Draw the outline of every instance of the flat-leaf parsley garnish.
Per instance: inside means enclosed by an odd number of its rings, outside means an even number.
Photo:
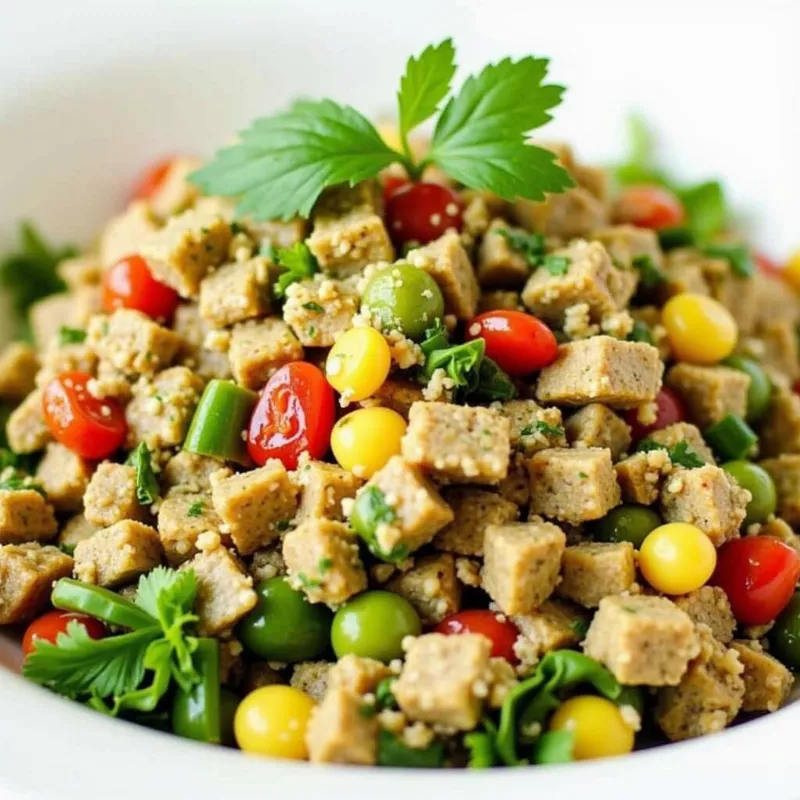
[[[296,101],[289,109],[257,120],[241,133],[239,142],[218,152],[214,159],[190,176],[192,181],[208,194],[239,197],[237,213],[258,220],[309,215],[322,190],[341,183],[352,186],[374,176],[393,163],[403,164],[411,178],[418,178],[426,166],[434,164],[467,187],[490,191],[510,201],[518,197],[541,201],[547,192],[558,192],[574,185],[567,172],[556,162],[554,153],[529,143],[529,134],[552,119],[550,111],[561,102],[564,87],[545,83],[549,60],[537,58],[505,59],[468,78],[458,92],[450,95],[450,85],[455,70],[453,42],[446,40],[409,59],[398,93],[402,153],[392,148],[382,138],[372,123],[357,110],[329,99]],[[410,131],[432,116],[443,101],[444,106],[435,124],[430,151],[419,161],[415,159],[407,142]]]

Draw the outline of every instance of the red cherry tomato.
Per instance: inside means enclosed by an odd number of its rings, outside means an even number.
[[[131,200],[146,200],[152,197],[163,183],[174,161],[174,157],[170,157],[158,161],[152,164],[144,170],[136,180],[132,188],[131,195]]]
[[[34,649],[36,639],[42,639],[55,644],[58,634],[66,631],[70,621],[77,621],[84,627],[89,637],[93,639],[103,639],[108,631],[102,622],[82,613],[59,610],[51,610],[36,619],[28,626],[23,637],[22,645],[23,655],[28,656]]]
[[[145,260],[137,255],[132,255],[120,260],[105,272],[103,283],[103,308],[110,313],[120,308],[138,310],[154,319],[167,320],[171,318],[179,303],[179,296],[175,290],[156,280],[152,275]]]
[[[654,431],[662,429],[668,426],[686,420],[686,411],[682,400],[676,393],[667,387],[663,387],[656,397],[655,402],[657,406],[656,419],[654,423],[644,424],[638,421],[638,414],[637,409],[631,409],[625,412],[625,419],[631,428],[632,440],[637,441],[644,438]]]
[[[753,255],[755,261],[758,268],[761,273],[770,277],[779,278],[783,278],[783,271],[777,263],[762,253],[755,252]]]
[[[494,611],[486,610],[466,610],[454,614],[446,618],[436,626],[435,631],[446,635],[469,633],[480,634],[492,641],[491,656],[503,658],[513,665],[517,664],[518,660],[513,648],[516,641],[519,636],[519,632],[515,625]]]
[[[681,203],[673,193],[663,188],[655,186],[632,186],[624,189],[617,202],[616,215],[618,221],[656,230],[680,227],[685,221],[685,212]]]
[[[463,226],[462,203],[457,193],[446,187],[436,183],[420,182],[398,188],[391,194],[386,204],[386,221],[391,236],[396,245],[400,246],[413,242],[425,244],[438,238],[451,228],[460,232]]]
[[[99,399],[90,394],[86,386],[92,375],[75,371],[62,373],[48,384],[43,391],[42,405],[45,422],[54,438],[80,456],[87,459],[101,459],[110,455],[122,445],[127,435],[127,425],[123,409],[119,403],[111,398]]]
[[[384,203],[388,202],[392,195],[401,188],[410,185],[410,180],[406,177],[398,175],[387,175],[383,181],[383,191]]]
[[[800,557],[794,549],[775,538],[767,536],[752,536],[730,540],[718,549],[717,564],[711,583],[722,588],[730,600],[732,611],[739,622],[748,625],[763,625],[775,619],[788,603],[794,592],[800,572]]]
[[[307,451],[312,458],[322,458],[329,448],[331,431],[335,420],[335,396],[323,373],[313,364],[306,362],[292,362],[279,369],[270,379],[264,388],[250,421],[247,444],[250,457],[261,466],[270,458],[279,458],[287,469],[296,469],[300,453]]]
[[[557,359],[558,347],[556,339],[549,327],[537,318],[527,313],[511,310],[493,310],[480,315],[467,325],[467,340],[483,338],[486,346],[485,353],[511,376],[524,376],[547,366]]]

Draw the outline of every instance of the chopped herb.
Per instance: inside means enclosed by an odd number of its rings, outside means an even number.
[[[559,277],[567,274],[571,261],[570,257],[557,255],[549,254],[542,259],[542,267],[552,275]]]
[[[709,257],[727,260],[734,274],[740,277],[747,278],[752,277],[755,271],[755,265],[750,250],[746,246],[739,244],[729,244],[717,243],[707,245],[702,248],[702,252]]]
[[[551,274],[555,276],[562,276],[566,274],[571,262],[568,257],[546,253],[544,235],[536,233],[523,233],[502,228],[498,228],[495,232],[504,237],[508,242],[510,247],[521,255],[532,269],[543,267]]]
[[[230,229],[233,236],[243,233],[247,233],[245,227],[237,221],[233,220],[230,224]]]
[[[630,614],[634,614],[638,613],[638,609],[634,607],[626,605],[622,605],[622,610]]]
[[[159,485],[153,470],[150,450],[145,442],[141,442],[129,455],[125,463],[136,468],[136,492],[137,500],[143,505],[150,505],[155,502],[159,494]]]
[[[397,679],[394,677],[389,677],[381,680],[378,684],[375,691],[375,706],[377,710],[393,709],[397,709],[398,705],[393,693],[393,686]]]
[[[325,557],[320,559],[317,566],[318,570],[321,574],[324,574],[330,570],[333,565],[333,559]]]
[[[306,244],[302,241],[295,243],[291,248],[278,248],[277,253],[277,264],[283,268],[283,272],[278,277],[274,289],[275,296],[279,299],[285,299],[287,288],[294,283],[312,277],[319,269],[316,259]]]
[[[71,557],[74,556],[74,553],[76,545],[75,543],[62,543],[58,545],[62,552]]]
[[[187,516],[191,518],[202,516],[205,507],[203,502],[197,501],[192,503],[189,507],[187,512]]]
[[[0,472],[10,467],[16,470],[31,473],[35,468],[37,459],[34,454],[19,454],[6,447],[0,447]]]
[[[309,578],[304,572],[300,572],[297,576],[298,580],[303,588],[306,589],[320,588],[322,585],[321,580]]]
[[[313,338],[316,334],[317,330],[316,326],[311,325],[307,327],[306,333],[309,338]]]
[[[564,428],[560,426],[550,424],[542,420],[536,420],[534,423],[524,426],[520,432],[520,436],[530,436],[538,433],[548,437],[561,438],[565,433]]]
[[[643,439],[636,447],[636,452],[649,452],[657,450],[662,450],[666,451],[672,463],[690,469],[702,467],[705,463],[686,441],[681,441],[670,447],[662,443],[656,442],[651,439]]]
[[[374,705],[367,702],[363,702],[359,708],[359,715],[365,718],[371,718],[375,716],[377,712]]]
[[[569,622],[569,628],[578,636],[583,639],[588,631],[589,625],[588,620],[576,619]]]
[[[578,474],[578,476],[582,479],[588,479],[588,477],[589,477],[587,473],[580,471]]]
[[[28,476],[13,472],[0,482],[0,490],[9,491],[31,490],[35,491],[46,498],[46,493],[43,487]]]
[[[63,347],[63,346],[71,344],[79,344],[84,342],[86,338],[86,330],[64,326],[59,327],[59,345]]]
[[[309,216],[323,189],[342,183],[351,185],[375,176],[392,164],[402,164],[413,181],[419,178],[426,166],[434,164],[455,180],[473,189],[490,191],[509,201],[519,197],[539,201],[574,184],[565,169],[557,163],[554,153],[531,143],[529,133],[551,120],[551,110],[561,102],[564,87],[545,84],[549,61],[528,56],[517,60],[508,57],[468,78],[457,93],[450,93],[456,53],[449,38],[408,60],[398,93],[401,151],[391,148],[368,119],[352,108],[327,99],[295,101],[287,110],[257,120],[239,136],[239,141],[221,151],[189,178],[208,194],[238,197],[237,213],[258,220]],[[408,143],[408,133],[440,110],[429,148],[423,160],[416,160]]]
[[[319,303],[313,302],[307,302],[302,305],[302,308],[313,312],[320,313],[324,313],[324,308]]]
[[[376,486],[368,485],[356,495],[351,518],[351,525],[356,532],[364,541],[371,552],[380,559],[391,562],[396,562],[404,559],[408,554],[408,547],[401,543],[397,545],[388,553],[382,550],[376,538],[377,530],[381,524],[389,524],[395,521],[397,517],[395,509],[389,505],[383,492]]]
[[[275,528],[279,533],[287,531],[291,526],[291,520],[285,519],[287,520],[280,520],[275,524]]]
[[[649,344],[655,346],[655,339],[649,326],[641,320],[635,320],[631,331],[626,338],[627,341],[640,342]]]
[[[71,246],[54,247],[47,242],[30,222],[24,221],[19,226],[20,248],[16,251],[0,257],[0,286],[8,296],[19,327],[19,335],[27,337],[30,332],[27,326],[27,312],[33,303],[50,295],[64,291],[67,287],[58,274],[57,267],[60,262],[75,255],[77,251]]]
[[[653,289],[660,285],[666,281],[666,276],[662,269],[658,267],[649,255],[641,255],[633,258],[632,262],[632,266],[639,271],[641,284],[646,289]]]
[[[665,252],[674,249],[691,246],[695,244],[695,238],[691,231],[686,228],[678,228],[662,229],[657,232],[660,245]]]
[[[274,263],[276,260],[276,248],[271,240],[265,240],[261,245],[259,249],[259,255]]]

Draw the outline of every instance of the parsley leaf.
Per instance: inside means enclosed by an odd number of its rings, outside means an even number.
[[[655,346],[655,339],[649,326],[644,322],[640,320],[635,320],[631,331],[626,338],[627,341],[646,343]]]
[[[350,521],[353,528],[364,541],[371,552],[377,557],[388,562],[402,561],[408,554],[408,546],[399,543],[388,553],[383,551],[377,540],[377,530],[381,524],[390,524],[397,519],[397,513],[393,507],[389,505],[382,490],[377,487],[368,485],[356,495]]]
[[[557,764],[568,763],[574,761],[573,750],[576,732],[570,730],[546,731],[534,743],[532,760],[533,764]]]
[[[636,447],[636,452],[649,452],[657,450],[662,450],[666,451],[672,463],[689,469],[702,467],[705,463],[686,441],[680,441],[671,447],[661,443],[653,441],[652,439],[644,439]]]
[[[520,197],[543,201],[546,192],[559,192],[574,185],[566,170],[557,163],[555,154],[551,151],[526,143],[527,134],[551,120],[550,110],[561,102],[564,87],[542,83],[547,75],[548,60],[526,57],[516,61],[509,58],[485,67],[478,75],[468,78],[458,94],[449,99],[437,122],[427,160],[437,165],[453,178],[471,188],[489,190],[509,201]]]
[[[437,369],[443,369],[457,389],[475,390],[478,385],[478,370],[485,352],[485,342],[481,337],[468,342],[433,351],[426,359],[424,367],[425,376],[429,379]]]
[[[684,188],[677,188],[676,192],[684,207],[689,223],[688,227],[696,239],[706,239],[721,231],[725,226],[727,218],[726,200],[721,182],[713,180],[704,182]]]
[[[649,289],[655,288],[666,281],[666,276],[662,269],[657,266],[651,256],[647,255],[640,255],[632,258],[632,266],[639,271],[642,288]]]
[[[326,100],[296,102],[290,109],[276,115],[259,119],[241,134],[239,142],[218,152],[214,160],[192,173],[190,179],[208,194],[241,195],[236,212],[238,217],[249,215],[255,220],[281,219],[288,220],[297,215],[308,217],[317,199],[325,188],[346,183],[352,186],[375,175],[398,159],[398,154],[385,143],[371,122],[353,108]]]
[[[202,516],[204,512],[204,503],[200,501],[192,502],[187,511],[187,517],[194,518]]]
[[[0,481],[0,490],[12,491],[25,490],[32,490],[37,492],[46,498],[46,493],[42,486],[29,477],[21,474],[14,471]]]
[[[319,303],[313,302],[307,302],[302,305],[303,309],[318,313],[324,313],[324,308]]]
[[[449,92],[451,83],[456,69],[455,60],[455,50],[451,39],[449,37],[436,46],[430,45],[417,57],[409,57],[405,72],[401,79],[398,95],[399,125],[407,155],[410,155],[405,140],[406,135],[413,129],[431,117]]]
[[[538,433],[545,436],[559,438],[565,435],[564,427],[550,424],[542,420],[536,420],[534,423],[524,426],[520,432],[520,436],[530,436]]]
[[[732,270],[737,276],[745,278],[752,277],[755,271],[755,266],[749,249],[745,245],[737,244],[716,243],[710,244],[702,248],[702,252],[706,255],[713,258],[719,258],[727,260]]]
[[[506,239],[510,247],[524,258],[528,265],[535,268],[541,265],[541,261],[545,254],[545,238],[543,234],[535,233],[525,233],[502,228],[497,228],[494,232]]]
[[[469,401],[486,403],[510,400],[516,397],[517,391],[515,386],[507,374],[491,359],[484,356],[478,369],[478,383],[474,390],[468,392]]]
[[[306,244],[302,242],[296,242],[291,248],[281,248],[277,250],[277,262],[284,270],[278,277],[274,290],[275,296],[279,299],[285,299],[287,288],[294,283],[312,277],[319,269],[316,259]]]
[[[142,442],[129,454],[126,464],[134,467],[136,471],[136,492],[137,500],[143,505],[150,505],[155,502],[160,493],[159,485],[153,470],[150,451],[146,443]]]
[[[24,332],[27,312],[31,305],[42,298],[64,291],[67,287],[57,272],[57,267],[60,262],[75,255],[77,251],[71,246],[54,247],[47,242],[30,222],[24,220],[19,226],[20,249],[0,258],[0,286],[9,296],[13,309]]]
[[[567,274],[571,261],[569,257],[560,255],[548,254],[543,257],[541,265],[544,269],[548,271],[551,275],[559,277]]]
[[[71,344],[79,344],[84,342],[86,338],[86,330],[64,326],[59,327],[59,345],[63,346]]]

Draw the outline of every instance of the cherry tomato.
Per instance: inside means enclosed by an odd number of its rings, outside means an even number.
[[[438,238],[447,230],[452,228],[460,232],[463,226],[462,203],[457,193],[442,185],[428,182],[419,182],[396,189],[387,200],[386,207],[386,217],[388,229],[395,244],[399,246],[412,242],[425,244]]]
[[[136,254],[122,259],[105,272],[103,283],[103,305],[105,310],[110,313],[117,309],[122,308],[138,310],[154,319],[168,320],[172,317],[179,303],[179,296],[175,290],[156,280],[152,275],[145,260]]]
[[[136,180],[132,188],[131,195],[131,200],[146,200],[153,196],[163,183],[174,161],[174,157],[170,157],[158,161],[152,164],[144,170]]]
[[[410,181],[407,177],[398,175],[387,175],[383,181],[383,191],[384,203],[388,202],[391,197],[395,192],[404,187],[410,185]]]
[[[783,271],[779,265],[773,260],[762,253],[754,252],[753,257],[760,272],[765,275],[776,278],[783,278]]]
[[[52,610],[45,613],[30,623],[24,634],[22,644],[23,655],[28,656],[34,649],[36,639],[42,639],[55,644],[58,634],[66,632],[69,622],[74,620],[82,625],[91,639],[101,639],[106,636],[107,630],[104,624],[98,620],[82,613],[59,610]]]
[[[710,582],[722,588],[730,600],[732,611],[739,622],[748,625],[766,624],[776,618],[789,602],[795,589],[800,571],[800,556],[794,549],[775,538],[767,536],[752,536],[730,540],[718,549],[717,567]]]
[[[655,399],[657,409],[655,422],[648,424],[644,424],[638,421],[638,409],[630,409],[624,413],[626,422],[630,425],[632,440],[637,441],[644,438],[654,431],[662,429],[668,426],[686,420],[686,411],[682,400],[676,393],[667,387],[662,387]]]
[[[435,632],[447,635],[468,633],[481,634],[492,641],[491,656],[503,658],[513,665],[519,662],[513,648],[516,641],[519,636],[519,632],[515,625],[494,611],[477,609],[458,612],[446,618],[435,627]]]
[[[556,339],[549,327],[537,318],[527,313],[511,310],[493,310],[477,316],[467,327],[467,340],[483,338],[486,346],[486,356],[495,361],[504,371],[513,376],[524,376],[547,366],[557,359],[558,347]]]
[[[269,380],[263,390],[250,421],[247,443],[249,455],[257,464],[262,465],[270,458],[277,458],[289,469],[296,469],[300,453],[307,451],[312,458],[322,458],[328,450],[335,417],[335,395],[323,373],[311,363],[298,361],[290,363],[279,369]]]
[[[86,386],[92,375],[85,372],[74,371],[62,373],[48,384],[43,390],[42,405],[45,422],[54,438],[80,456],[87,459],[101,459],[110,455],[122,445],[127,435],[127,424],[122,406],[112,398],[99,399],[90,394]]]
[[[644,185],[642,186],[632,186],[624,189],[617,201],[616,214],[618,221],[656,230],[680,227],[685,221],[685,212],[681,203],[673,193],[661,187]]]

